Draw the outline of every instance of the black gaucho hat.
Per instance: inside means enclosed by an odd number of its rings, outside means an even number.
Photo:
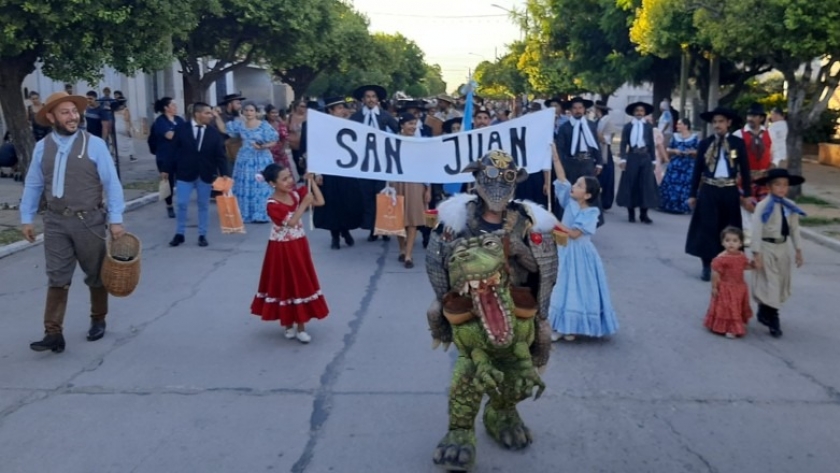
[[[567,109],[571,109],[572,105],[576,103],[581,103],[587,109],[591,108],[594,104],[592,100],[585,99],[579,96],[576,96],[565,103]]]
[[[643,107],[645,111],[645,115],[651,115],[654,111],[653,105],[645,102],[640,101],[629,104],[625,109],[625,112],[627,115],[634,116],[635,109],[638,107]]]
[[[607,102],[601,100],[597,100],[594,105],[596,109],[601,110],[605,115],[609,113],[612,109],[607,105]]]
[[[766,176],[755,180],[753,183],[759,186],[763,186],[767,185],[774,180],[778,178],[786,178],[789,180],[789,184],[793,186],[799,185],[805,182],[805,179],[801,176],[795,175],[791,175],[787,169],[783,168],[773,168],[768,171]]]
[[[408,111],[409,109],[426,110],[426,104],[424,101],[415,99],[411,99],[407,100],[402,100],[397,103],[397,107],[399,114]]]
[[[363,101],[364,95],[367,91],[374,91],[376,94],[380,102],[386,101],[387,93],[384,87],[377,85],[364,85],[357,88],[353,93],[353,97],[359,101]]]
[[[475,108],[475,110],[473,114],[474,117],[481,113],[485,114],[489,117],[492,117],[491,113],[489,109],[483,106],[480,106]]]
[[[723,116],[728,119],[734,122],[738,122],[740,119],[739,115],[733,110],[729,108],[719,106],[712,110],[704,112],[700,114],[701,119],[707,122],[711,122],[715,116]]]
[[[231,102],[238,100],[240,101],[244,101],[247,99],[240,93],[237,93],[233,94],[228,94],[224,96],[222,101],[220,105],[226,105]]]
[[[560,108],[565,108],[565,105],[563,100],[557,97],[553,98],[551,98],[544,101],[544,107],[550,107],[554,105],[554,104],[558,104],[562,107]]]
[[[759,103],[752,103],[749,107],[746,113],[747,116],[760,116],[766,118],[767,114],[763,105]]]
[[[454,123],[463,124],[463,118],[459,117],[455,117],[447,120],[443,123],[442,128],[443,132],[451,135]]]

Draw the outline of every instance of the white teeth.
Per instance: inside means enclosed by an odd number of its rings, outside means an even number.
[[[480,286],[480,282],[476,280],[472,280],[474,281],[470,281],[469,284],[474,289],[479,287]]]

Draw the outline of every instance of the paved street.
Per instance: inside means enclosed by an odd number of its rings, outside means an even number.
[[[196,246],[195,226],[188,228],[187,245],[174,249],[166,246],[175,228],[158,204],[127,214],[128,229],[144,240],[143,277],[138,291],[127,299],[113,299],[106,339],[86,343],[87,294],[77,273],[66,320],[67,351],[59,355],[30,352],[26,344],[40,338],[45,284],[42,246],[0,260],[0,472],[11,473],[38,471],[67,473],[272,472],[432,472],[431,452],[447,428],[447,391],[454,354],[431,350],[424,312],[432,295],[418,253],[413,271],[398,266],[396,244],[359,242],[355,248],[329,251],[326,231],[309,232],[315,261],[332,313],[326,320],[310,324],[311,345],[285,340],[280,327],[249,315],[269,228],[251,225],[248,235],[220,235],[214,214],[209,249]],[[840,319],[837,315],[840,254],[806,241],[804,251],[806,265],[795,273],[793,298],[782,312],[785,338],[772,340],[753,320],[746,340],[729,340],[709,334],[701,325],[710,291],[699,279],[700,261],[682,254],[687,217],[653,214],[653,227],[625,223],[622,209],[613,209],[595,240],[605,264],[622,329],[612,340],[556,345],[545,378],[548,388],[542,400],[523,402],[521,412],[535,434],[535,444],[525,452],[509,453],[494,446],[479,424],[478,472],[834,472],[840,459],[837,441],[840,436]]]

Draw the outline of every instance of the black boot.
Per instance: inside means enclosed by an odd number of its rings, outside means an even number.
[[[634,223],[636,222],[635,209],[636,208],[628,208],[628,220],[630,223]]]
[[[30,343],[30,348],[34,351],[41,352],[50,350],[56,353],[60,353],[64,351],[65,347],[65,341],[63,335],[59,333],[60,334],[46,334],[42,341]]]
[[[780,326],[780,320],[779,316],[778,309],[768,306],[768,319],[769,323],[768,326],[770,334],[773,338],[778,338],[782,337],[783,333]]]
[[[350,247],[354,246],[355,242],[354,238],[353,237],[348,230],[341,230],[341,235],[344,240],[346,245]]]
[[[96,341],[104,337],[106,330],[106,325],[105,321],[92,321],[87,336],[87,341]]]
[[[339,232],[334,230],[331,230],[331,249],[336,250],[340,249],[340,241]]]
[[[759,304],[757,314],[757,319],[759,323],[768,327],[770,326],[771,322],[768,318],[768,310],[767,312],[768,307],[763,304]]]
[[[378,237],[377,234],[376,236],[372,230],[367,239],[368,242],[373,242],[377,241]]]
[[[711,280],[711,270],[710,265],[708,265],[704,264],[702,269],[701,276],[701,280],[707,282]]]
[[[644,208],[640,208],[640,219],[642,223],[647,224],[651,224],[653,223],[651,219],[649,218],[648,213],[648,209]]]

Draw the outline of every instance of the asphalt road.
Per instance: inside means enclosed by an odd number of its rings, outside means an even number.
[[[145,242],[141,287],[129,298],[113,300],[106,339],[87,343],[87,294],[79,272],[73,286],[66,323],[67,351],[60,355],[31,352],[26,345],[40,337],[45,284],[41,246],[0,260],[0,472],[122,473],[215,472],[433,472],[431,453],[447,427],[447,391],[454,354],[431,350],[424,312],[432,295],[418,250],[416,268],[406,271],[397,262],[397,243],[366,243],[360,231],[356,248],[330,251],[326,231],[309,232],[316,265],[332,314],[309,328],[314,341],[308,346],[284,339],[282,329],[248,314],[269,230],[266,226],[249,226],[247,235],[219,235],[213,214],[209,249],[196,246],[195,226],[189,227],[186,246],[167,247],[175,227],[158,204],[127,214],[128,228]],[[746,339],[729,340],[709,334],[702,326],[710,288],[698,279],[700,262],[682,253],[687,217],[653,214],[654,226],[626,223],[615,208],[594,239],[604,260],[621,329],[613,339],[557,344],[544,379],[549,386],[542,400],[521,403],[521,412],[535,435],[535,444],[523,452],[509,453],[492,444],[479,423],[478,472],[838,472],[840,427],[840,320],[837,316],[840,254],[805,242],[806,266],[796,272],[792,299],[783,311],[784,339],[773,339],[753,321]]]

